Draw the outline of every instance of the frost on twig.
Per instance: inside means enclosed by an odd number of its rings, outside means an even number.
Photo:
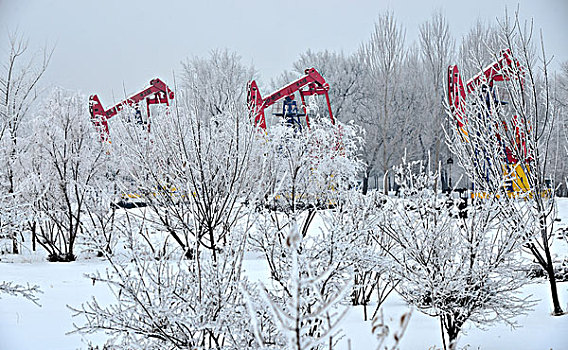
[[[490,45],[484,45],[482,51],[494,61],[503,60],[503,55],[500,50],[508,50],[508,64],[501,64],[493,75],[501,77],[495,81],[483,80],[464,98],[460,98],[461,108],[446,107],[449,122],[453,127],[462,116],[464,121],[463,128],[452,127],[447,132],[448,146],[460,165],[473,183],[478,196],[478,201],[497,200],[501,203],[499,211],[503,220],[510,223],[511,230],[520,230],[526,239],[522,248],[531,253],[548,277],[555,316],[563,314],[557,288],[551,249],[555,222],[557,214],[555,192],[550,183],[550,177],[554,171],[553,136],[558,126],[558,113],[552,97],[552,84],[549,78],[549,62],[541,36],[540,46],[535,42],[532,23],[521,23],[518,11],[511,18],[507,13],[501,18],[495,31],[495,42]],[[470,61],[474,58],[470,52],[465,58]]]
[[[39,301],[37,294],[42,293],[42,292],[37,285],[30,286],[29,283],[25,286],[17,284],[10,282],[2,281],[0,284],[0,293],[2,293],[17,297],[22,297],[31,301],[36,305],[40,306]]]
[[[296,221],[292,219],[287,233],[285,254],[290,254],[289,270],[283,272],[289,276],[285,281],[281,279],[280,283],[286,282],[284,289],[279,291],[269,290],[261,283],[259,294],[270,313],[272,321],[283,338],[285,346],[290,349],[318,349],[323,347],[325,342],[329,342],[326,347],[332,348],[339,336],[341,322],[347,311],[347,307],[341,307],[340,302],[350,293],[351,283],[345,283],[337,292],[329,292],[324,285],[330,280],[330,276],[335,272],[331,267],[321,272],[312,271],[306,261],[306,257],[299,253],[302,237]],[[258,326],[258,306],[253,305],[249,293],[245,292],[248,309],[252,319],[257,341],[264,346],[270,346],[265,342]]]
[[[404,299],[423,313],[440,318],[445,346],[455,350],[458,337],[467,321],[483,327],[501,321],[515,326],[513,318],[529,311],[534,302],[528,298],[519,296],[519,288],[530,282],[526,273],[526,266],[519,253],[521,246],[526,242],[528,226],[519,224],[516,217],[503,218],[500,213],[507,208],[502,200],[475,202],[465,209],[458,209],[459,203],[433,191],[434,178],[439,175],[435,172],[426,170],[419,162],[408,163],[403,160],[403,164],[396,169],[401,187],[401,198],[390,198],[386,205],[390,216],[378,224],[380,233],[390,236],[395,243],[384,262],[391,266],[392,271],[401,281],[397,289]],[[527,215],[520,207],[516,215]]]

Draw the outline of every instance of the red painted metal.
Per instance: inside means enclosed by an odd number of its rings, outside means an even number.
[[[257,83],[253,80],[248,83],[247,94],[247,101],[251,115],[254,119],[254,125],[266,130],[266,123],[264,110],[280,100],[288,96],[293,96],[294,92],[299,92],[302,100],[302,103],[305,113],[306,109],[305,96],[318,95],[325,95],[331,121],[335,124],[328,93],[330,86],[315,68],[310,68],[305,70],[305,75],[298,79],[290,83],[269,95],[265,98],[262,98]],[[309,119],[306,112],[306,123],[309,127]],[[307,90],[303,88],[307,86]]]
[[[517,74],[522,77],[522,69],[520,63],[512,58],[510,49],[501,51],[499,59],[485,68],[485,69],[470,79],[464,84],[458,70],[457,65],[450,65],[448,69],[448,100],[459,127],[463,127],[467,120],[464,114],[464,106],[466,95],[475,91],[482,85],[486,85],[490,88],[493,87],[495,81],[502,81],[509,80]],[[517,67],[517,72],[512,68]]]
[[[118,103],[105,111],[97,95],[91,95],[89,99],[89,109],[91,116],[91,120],[99,132],[101,137],[101,141],[108,141],[109,137],[108,119],[112,118],[126,106],[137,106],[142,100],[146,99],[147,111],[148,119],[150,116],[150,105],[157,104],[164,104],[169,105],[169,101],[174,98],[174,94],[165,83],[158,78],[157,78],[150,81],[150,86],[141,91]],[[148,122],[148,132],[150,128],[150,124]]]
[[[448,101],[455,119],[459,128],[463,128],[467,121],[467,117],[464,109],[466,96],[477,91],[482,86],[486,86],[491,89],[496,81],[507,81],[513,79],[519,79],[521,86],[523,85],[524,75],[523,69],[520,63],[512,57],[510,49],[501,50],[499,59],[492,63],[464,84],[458,70],[457,65],[450,65],[448,68]],[[525,136],[520,127],[521,120],[516,114],[513,118],[513,122],[515,129],[515,136],[517,147],[521,147],[525,155],[526,153]],[[509,163],[513,164],[519,161],[512,155],[512,151],[507,147],[505,147],[506,158]],[[501,140],[500,135],[497,135],[498,140]]]

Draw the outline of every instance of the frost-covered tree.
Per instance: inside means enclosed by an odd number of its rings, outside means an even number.
[[[23,146],[22,140],[26,135],[22,127],[25,123],[30,110],[33,106],[39,95],[38,83],[47,69],[53,51],[46,48],[41,52],[30,55],[27,41],[17,33],[9,33],[9,44],[7,56],[2,58],[2,64],[0,70],[0,164],[2,164],[0,171],[0,235],[8,237],[12,240],[12,253],[18,253],[18,235],[22,230],[26,222],[26,217],[22,213],[28,203],[22,191],[22,182],[26,174],[21,165]]]
[[[555,76],[553,87],[553,107],[558,117],[552,141],[556,158],[551,159],[549,168],[555,169],[553,181],[556,187],[557,194],[561,196],[568,196],[568,106],[568,61],[560,64],[560,70]]]
[[[292,213],[300,210],[326,207],[336,203],[343,190],[355,186],[357,175],[362,165],[357,156],[360,143],[355,126],[338,123],[333,125],[329,119],[320,117],[310,106],[307,111],[313,115],[309,127],[302,131],[286,125],[277,125],[268,130],[266,141],[266,166],[271,170],[266,182],[269,186],[266,198],[268,206],[277,207],[285,212]]]
[[[179,105],[174,115],[160,117],[155,115],[153,125],[153,142],[148,144],[145,153],[135,153],[125,157],[125,168],[131,162],[137,162],[131,175],[144,196],[145,208],[128,211],[126,221],[121,219],[120,239],[128,242],[125,252],[114,256],[101,249],[114,268],[107,275],[93,276],[95,280],[107,283],[117,294],[117,301],[110,307],[104,307],[95,302],[86,303],[79,313],[86,318],[87,324],[78,328],[82,333],[111,329],[114,336],[110,341],[117,346],[150,348],[179,347],[201,348],[250,348],[252,338],[247,337],[248,317],[238,287],[243,280],[241,269],[247,233],[251,226],[247,201],[253,195],[256,176],[251,150],[256,134],[246,118],[240,121],[226,113],[222,114],[223,124],[200,125],[201,118],[192,116],[188,110]]]
[[[427,148],[433,156],[433,159],[436,165],[441,161],[445,161],[448,154],[443,138],[442,128],[445,118],[443,103],[446,97],[445,80],[447,76],[447,68],[450,63],[453,56],[454,46],[454,42],[450,34],[449,25],[441,11],[433,13],[431,19],[420,25],[420,32],[419,39],[421,58],[421,64],[419,65],[426,73],[426,82],[423,108],[421,112],[417,114],[422,116],[422,120],[426,121],[425,130],[430,130],[429,136],[422,132],[418,132],[418,137],[425,137],[428,144]],[[423,156],[423,161],[427,158]]]
[[[123,219],[120,214],[117,198],[120,192],[118,187],[117,172],[107,154],[105,154],[104,166],[100,168],[98,176],[100,180],[93,186],[93,190],[87,197],[84,203],[85,211],[82,223],[84,230],[84,234],[82,241],[86,252],[90,247],[94,248],[93,252],[99,257],[104,256],[103,251],[112,254],[119,240],[119,234],[118,229],[121,224]]]
[[[297,61],[293,64],[295,73],[303,74],[305,69],[312,67],[316,67],[318,71],[326,80],[330,86],[329,95],[332,102],[332,111],[334,118],[346,123],[357,118],[357,109],[365,92],[360,89],[360,83],[365,73],[364,65],[361,65],[356,54],[352,54],[348,55],[327,50],[315,52],[309,49],[301,54]]]
[[[283,124],[274,126],[269,128],[263,141],[263,156],[265,160],[263,164],[267,172],[263,180],[266,185],[263,206],[272,211],[279,211],[288,216],[297,215],[302,212],[308,212],[311,217],[318,208],[325,208],[339,204],[345,191],[355,187],[357,175],[363,165],[358,157],[360,142],[355,127],[337,122],[334,126],[327,118],[320,117],[312,102],[308,107],[308,112],[312,116],[309,129],[300,130]]]
[[[86,203],[96,192],[96,186],[103,176],[105,152],[96,135],[96,131],[90,123],[87,109],[88,103],[84,96],[59,90],[54,91],[39,110],[33,127],[34,131],[28,151],[29,171],[27,181],[30,187],[29,195],[33,198],[34,221],[37,225],[35,234],[38,238],[38,243],[48,251],[50,261],[73,261],[76,257],[74,247],[78,236],[84,231]]]
[[[371,38],[360,47],[358,55],[368,74],[365,75],[364,88],[369,91],[369,95],[358,113],[360,117],[357,121],[365,130],[365,146],[363,156],[367,166],[364,172],[364,181],[367,181],[371,173],[376,170],[385,175],[384,190],[388,190],[386,175],[401,149],[395,146],[400,145],[399,131],[404,129],[408,121],[412,116],[407,114],[404,101],[399,93],[401,84],[401,70],[406,51],[404,46],[405,34],[404,30],[396,21],[393,13],[385,13],[380,15],[374,26]],[[366,189],[366,182],[364,182],[364,189]]]
[[[110,255],[101,244],[98,249],[110,263],[110,268],[105,273],[97,273],[90,276],[94,283],[106,283],[117,300],[104,305],[94,299],[74,308],[75,316],[80,316],[84,321],[76,326],[76,331],[85,334],[104,332],[110,336],[105,344],[121,349],[152,349],[175,348],[208,349],[255,349],[254,339],[249,332],[249,317],[238,289],[239,285],[243,280],[241,273],[242,256],[247,232],[247,222],[236,224],[225,237],[227,242],[217,251],[215,259],[211,250],[202,249],[191,258],[187,257],[186,250],[172,240],[170,232],[154,223],[156,217],[149,211],[135,208],[136,213],[127,210],[126,217],[118,226],[122,248]]]
[[[401,281],[397,289],[403,298],[422,312],[440,319],[444,349],[457,349],[457,339],[467,321],[483,327],[496,322],[505,322],[513,325],[513,317],[527,312],[532,303],[519,295],[519,288],[530,282],[519,253],[521,247],[525,242],[531,228],[523,224],[530,213],[528,208],[514,212],[515,217],[505,218],[501,214],[509,204],[498,199],[476,202],[465,210],[459,208],[457,202],[449,201],[448,197],[439,195],[433,190],[438,174],[424,169],[421,163],[404,163],[395,170],[400,187],[400,198],[389,198],[384,207],[385,218],[378,224],[378,235],[388,235],[395,243],[388,251],[388,256],[384,261]]]
[[[293,215],[291,221],[286,223],[286,228],[275,234],[283,234],[284,243],[278,246],[281,256],[278,268],[270,272],[276,284],[275,288],[269,291],[265,286],[261,285],[260,293],[272,316],[272,321],[284,340],[280,343],[272,344],[264,339],[257,320],[258,307],[253,304],[247,292],[248,307],[253,322],[255,334],[258,343],[267,348],[308,349],[333,348],[338,339],[340,331],[339,325],[347,309],[338,305],[349,292],[349,270],[341,262],[341,257],[333,258],[333,251],[341,256],[341,248],[329,252],[327,259],[323,255],[318,256],[317,252],[325,254],[325,250],[316,248],[323,240],[314,239],[308,243],[309,237],[301,237],[311,224],[311,217],[306,218],[301,227],[297,221],[298,217]],[[267,256],[269,263],[276,262]]]
[[[341,308],[337,306],[353,290],[347,289],[358,276],[378,270],[377,261],[369,258],[375,254],[369,233],[377,216],[377,196],[363,196],[354,186],[361,165],[358,159],[358,139],[352,127],[346,125],[334,126],[325,119],[314,117],[309,128],[300,133],[290,128],[276,126],[268,129],[267,152],[272,176],[273,192],[269,193],[267,206],[260,213],[256,229],[252,231],[250,239],[252,247],[262,252],[268,264],[272,283],[268,286],[261,286],[264,304],[271,311],[272,319],[282,336],[281,345],[296,349],[319,348],[332,348],[338,339],[339,321],[341,317]],[[257,339],[268,348],[273,338],[266,339],[266,334],[257,330]],[[251,312],[258,313],[258,306],[248,305]],[[319,210],[330,206],[332,210]],[[338,129],[340,133],[339,143],[337,136]],[[278,199],[272,203],[271,198]]]
[[[519,208],[530,208],[532,215],[521,219],[529,222],[518,221],[513,227],[520,225],[534,229],[525,233],[531,238],[525,246],[545,272],[550,284],[551,294],[555,315],[563,314],[558,295],[551,251],[556,210],[554,193],[548,186],[548,175],[555,170],[548,167],[550,157],[553,157],[551,139],[558,120],[551,99],[551,88],[548,75],[548,62],[544,49],[539,53],[534,47],[532,25],[522,26],[517,15],[513,19],[506,17],[500,22],[499,38],[501,47],[510,49],[513,64],[502,68],[499,73],[508,78],[503,83],[495,84],[494,89],[486,90],[481,85],[463,101],[464,111],[447,109],[450,122],[456,124],[457,112],[466,118],[463,131],[456,127],[450,128],[449,147],[477,190],[492,196],[508,197],[513,190],[522,201],[509,198],[508,211],[503,211],[503,218],[507,220],[514,217]],[[501,57],[498,51],[489,51],[493,62]]]
[[[135,192],[156,217],[156,224],[167,228],[174,240],[191,256],[198,250],[210,250],[214,258],[225,240],[225,236],[245,212],[247,200],[254,202],[258,192],[262,192],[262,159],[258,159],[260,139],[240,106],[234,103],[232,109],[218,115],[198,116],[199,109],[188,98],[184,91],[179,91],[175,109],[154,115],[151,135],[142,137],[129,125],[116,125],[117,136],[120,140],[110,153],[120,158],[117,163],[130,181],[134,183]]]
[[[463,76],[473,76],[486,67],[487,63],[493,59],[491,52],[497,52],[501,49],[498,32],[500,32],[496,25],[478,19],[466,35],[462,39],[459,48],[458,53],[460,65]]]
[[[86,319],[86,324],[78,327],[79,332],[111,331],[113,337],[108,341],[119,348],[145,348],[240,349],[257,348],[250,329],[249,317],[239,286],[247,283],[242,274],[242,263],[247,236],[255,216],[257,199],[263,192],[263,138],[249,121],[245,103],[229,93],[235,82],[225,75],[226,65],[214,71],[195,72],[195,85],[176,91],[176,103],[168,110],[159,111],[152,115],[152,130],[150,134],[127,122],[127,118],[120,119],[113,127],[113,141],[110,154],[132,186],[119,183],[119,189],[136,192],[145,206],[126,211],[117,225],[121,242],[127,242],[125,251],[115,250],[114,255],[99,247],[112,267],[108,274],[91,276],[94,280],[107,283],[116,294],[116,301],[107,307],[92,300],[76,311]],[[219,85],[204,86],[205,90],[217,88],[229,97],[218,105],[217,95],[203,94],[198,100],[195,95],[211,76]],[[243,70],[234,56],[227,64],[239,66],[233,72]],[[205,65],[215,64],[213,59]]]
[[[354,215],[353,221],[358,229],[356,234],[358,239],[355,244],[358,248],[357,253],[352,259],[355,264],[354,287],[351,297],[352,305],[363,305],[363,315],[365,320],[369,319],[367,307],[374,301],[376,306],[371,317],[375,320],[382,305],[400,282],[397,276],[390,273],[389,265],[384,264],[384,258],[393,247],[394,241],[387,235],[377,234],[376,225],[385,215],[384,211],[385,196],[377,191],[373,190],[364,195],[364,199],[354,206],[347,206],[346,211],[347,218]],[[348,224],[352,219],[346,219]]]
[[[241,57],[236,53],[225,50],[212,50],[208,58],[194,57],[182,63],[182,71],[179,86],[184,92],[188,100],[192,101],[192,108],[196,109],[198,116],[216,116],[226,112],[237,105],[246,106],[246,92],[247,82],[253,79],[256,70],[251,66],[245,66],[241,61]]]
[[[420,25],[420,30],[419,43],[420,43],[423,65],[430,76],[428,80],[433,86],[433,90],[435,90],[439,96],[437,102],[441,102],[441,92],[444,86],[444,80],[448,64],[452,58],[454,47],[454,42],[450,35],[449,24],[442,13],[439,11],[433,14],[431,19]],[[439,103],[432,103],[438,106]]]

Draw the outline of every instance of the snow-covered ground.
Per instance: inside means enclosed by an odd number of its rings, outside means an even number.
[[[512,349],[516,350],[549,349],[559,350],[568,349],[568,316],[558,317],[551,316],[552,307],[549,303],[549,292],[547,284],[541,283],[526,287],[523,291],[525,295],[532,295],[541,301],[527,316],[522,316],[517,319],[520,327],[512,330],[510,326],[503,324],[498,324],[490,328],[483,330],[470,326],[460,338],[459,343],[460,349],[469,345],[470,349],[497,350]],[[429,349],[442,347],[439,321],[435,318],[427,316],[414,309],[408,327],[400,344],[400,349]],[[344,329],[351,343],[351,349],[375,349],[376,343],[371,333],[371,322],[362,322],[362,309],[352,309],[345,322]],[[396,331],[399,318],[404,312],[408,310],[408,306],[396,295],[391,295],[384,305],[384,317],[390,325],[391,331]],[[568,301],[568,283],[561,283],[559,287],[561,291],[561,298],[564,307]],[[347,345],[340,349],[348,349]]]
[[[82,260],[71,263],[50,263],[43,261],[43,254],[14,257],[0,256],[0,279],[23,284],[38,284],[43,292],[40,297],[41,308],[26,299],[0,295],[0,350],[75,349],[88,347],[80,334],[67,334],[73,330],[73,323],[82,323],[83,319],[74,319],[67,305],[77,307],[94,296],[102,303],[109,302],[113,299],[105,285],[92,283],[84,274],[103,270],[108,266],[104,261],[97,259]],[[568,315],[557,317],[551,316],[552,307],[549,301],[549,287],[545,280],[523,288],[523,294],[540,300],[533,310],[526,315],[518,317],[519,328],[513,329],[506,325],[499,324],[483,330],[470,326],[459,340],[460,348],[469,345],[469,349],[568,349]],[[414,310],[407,330],[401,342],[401,349],[428,349],[442,347],[438,320]],[[343,327],[345,336],[340,343],[339,349],[376,349],[377,342],[371,332],[371,321],[364,322],[362,307],[352,308],[346,316]],[[266,264],[260,255],[248,253],[244,262],[244,267],[250,279],[269,284]],[[391,331],[396,330],[399,317],[410,308],[394,293],[387,300],[383,308],[385,319],[391,326]],[[568,227],[568,199],[560,199],[558,204],[560,218],[559,227]],[[564,309],[568,310],[568,283],[559,283],[560,298]],[[561,256],[568,256],[568,245],[564,239],[555,243],[555,253]],[[105,334],[96,334],[88,337],[95,345],[104,344]],[[368,308],[369,313],[374,312],[374,305]]]
[[[41,308],[26,299],[6,296],[2,295],[0,301],[0,350],[67,349],[86,348],[86,344],[82,342],[80,335],[68,335],[67,333],[73,330],[73,322],[82,321],[73,319],[71,310],[66,305],[77,306],[94,296],[103,302],[112,298],[105,285],[99,284],[93,285],[91,281],[82,275],[105,268],[106,262],[94,260],[69,263],[54,263],[44,262],[22,263],[4,263],[0,265],[0,274],[2,279],[22,284],[28,283],[39,285],[43,293],[39,295]],[[103,344],[104,334],[93,338]]]

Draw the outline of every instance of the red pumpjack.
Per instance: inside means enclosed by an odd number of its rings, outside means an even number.
[[[465,102],[468,95],[473,93],[478,94],[480,100],[485,100],[494,99],[495,104],[506,104],[506,102],[498,101],[494,93],[494,83],[519,78],[522,89],[524,78],[523,66],[513,57],[509,48],[501,51],[498,59],[466,82],[465,87],[456,65],[449,65],[448,70],[448,101],[453,115],[464,141],[468,143],[468,135],[465,127],[468,122],[465,112]],[[504,144],[505,161],[508,166],[502,170],[514,179],[507,184],[508,194],[531,191],[528,185],[527,174],[510,148]],[[525,130],[530,133],[530,126],[523,126],[523,122],[516,114],[513,119],[515,138],[515,147],[517,152],[524,155],[526,162],[530,162],[531,158],[527,151],[525,139]],[[501,136],[497,134],[497,140],[501,143]],[[505,131],[508,126],[504,123]]]
[[[91,116],[91,120],[99,132],[100,133],[101,141],[108,141],[109,137],[108,119],[112,118],[126,106],[133,106],[137,108],[139,103],[146,98],[147,115],[149,119],[150,115],[150,105],[159,104],[165,104],[169,106],[169,101],[174,98],[174,94],[164,82],[158,78],[157,78],[150,81],[150,86],[139,92],[118,103],[105,111],[97,95],[91,95],[89,99],[89,109]],[[148,133],[150,130],[150,125],[148,122]]]
[[[499,59],[485,68],[485,69],[466,82],[465,87],[459,73],[457,65],[450,65],[448,68],[448,100],[455,118],[460,128],[464,126],[467,122],[467,118],[464,114],[464,107],[466,95],[477,91],[479,87],[484,85],[493,90],[494,82],[510,80],[514,73],[512,68],[516,66],[520,70],[520,63],[512,60],[510,48],[501,51]]]
[[[325,95],[329,114],[332,124],[336,124],[333,116],[329,97],[328,93],[330,86],[315,68],[310,68],[305,70],[305,75],[274,92],[265,98],[262,98],[257,83],[253,80],[248,83],[247,92],[247,103],[255,126],[266,129],[265,109],[271,106],[282,99],[289,101],[293,100],[295,92],[299,92],[301,99],[307,126],[309,127],[309,120],[306,107],[305,96],[318,95]]]

